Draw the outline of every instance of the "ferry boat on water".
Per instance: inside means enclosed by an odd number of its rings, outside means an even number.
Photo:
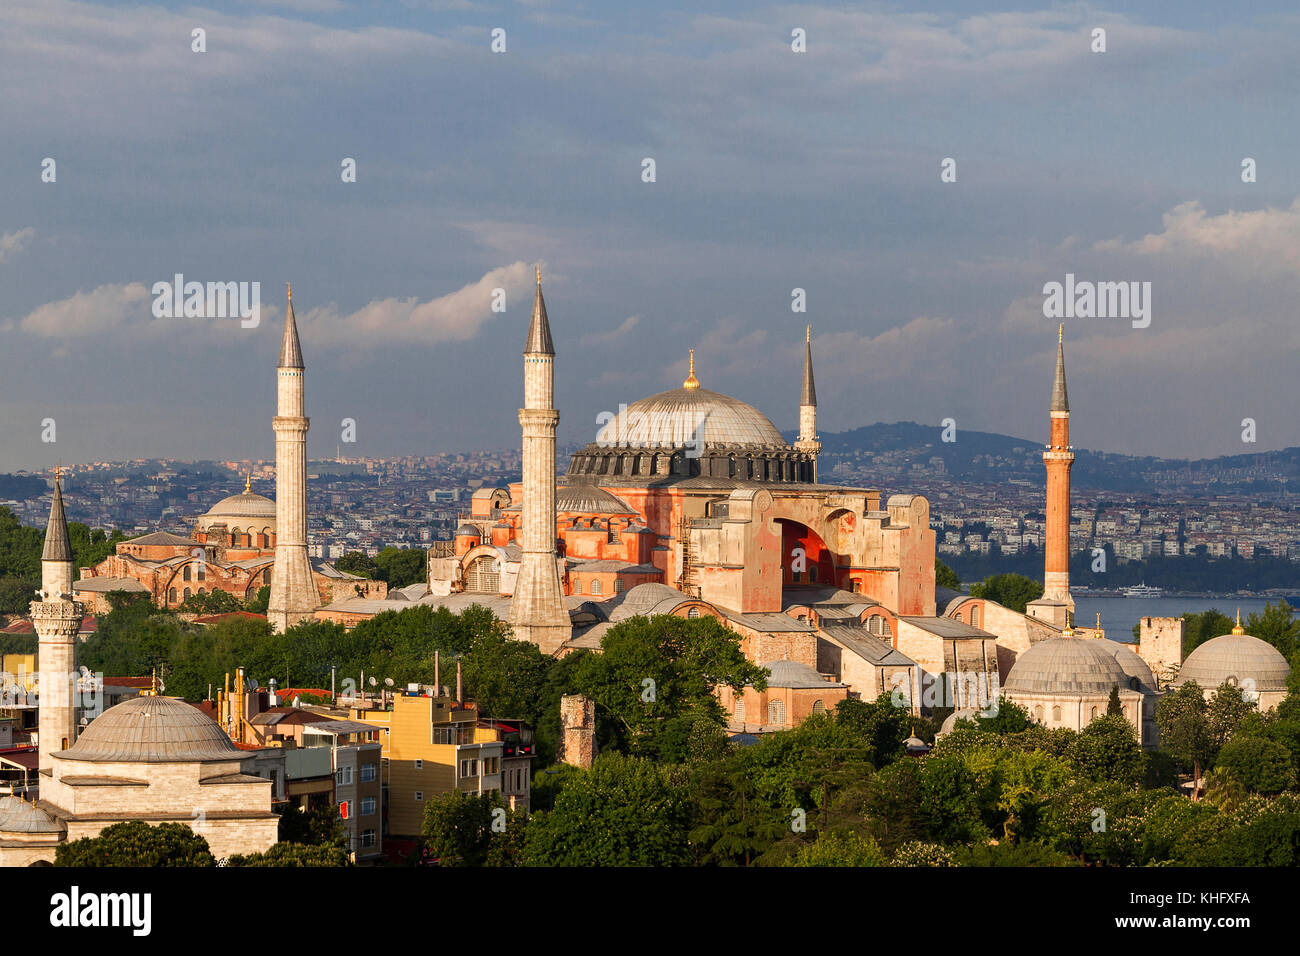
[[[1137,586],[1131,586],[1123,589],[1123,593],[1125,597],[1149,598],[1153,598],[1162,596],[1163,592],[1161,588],[1153,586],[1147,586],[1144,582]]]

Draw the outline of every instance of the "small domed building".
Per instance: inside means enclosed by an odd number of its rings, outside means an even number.
[[[1073,630],[1067,627],[1061,636],[1036,643],[1018,657],[1002,687],[1003,695],[1026,708],[1035,721],[1049,728],[1065,727],[1079,732],[1094,719],[1105,714],[1112,689],[1117,688],[1124,713],[1144,746],[1153,746],[1155,689],[1149,669],[1132,651],[1104,638],[1082,638],[1073,636]]]
[[[1195,648],[1185,661],[1171,685],[1178,688],[1188,681],[1195,681],[1208,700],[1224,684],[1241,688],[1244,696],[1257,702],[1260,711],[1272,710],[1287,696],[1290,667],[1285,657],[1272,645],[1245,632],[1238,613],[1237,623],[1230,634],[1216,637]]]
[[[52,860],[60,842],[95,836],[112,824],[139,820],[155,825],[167,822],[183,823],[207,840],[216,858],[264,851],[278,841],[278,818],[271,810],[272,780],[245,772],[255,757],[236,747],[217,723],[190,704],[174,698],[141,695],[114,706],[92,721],[68,749],[52,753],[50,773],[41,772],[39,801],[31,805],[15,798],[0,802],[0,865],[14,866]]]

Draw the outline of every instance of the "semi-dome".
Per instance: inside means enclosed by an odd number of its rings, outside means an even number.
[[[1106,639],[1067,637],[1055,637],[1036,643],[1020,655],[1011,669],[1003,686],[1004,691],[1027,693],[1109,693],[1112,687],[1129,688],[1129,676],[1111,651],[1104,645]]]
[[[69,749],[59,752],[58,756],[63,759],[105,762],[190,762],[240,759],[243,755],[216,722],[191,705],[175,698],[142,696],[129,699],[107,710],[92,721]]]
[[[615,496],[591,483],[576,483],[557,488],[556,499],[556,513],[567,512],[585,514],[636,514],[627,504]]]
[[[1135,679],[1142,685],[1141,690],[1156,691],[1157,683],[1155,677],[1148,664],[1127,644],[1121,642],[1104,639],[1101,643],[1103,648],[1114,655],[1116,660],[1131,680]]]
[[[1248,680],[1253,681],[1252,689],[1257,692],[1286,691],[1290,668],[1284,656],[1273,646],[1254,636],[1242,633],[1219,636],[1195,648],[1183,663],[1172,685],[1179,686],[1188,681],[1195,681],[1203,691],[1213,691],[1226,682],[1234,686],[1241,686]]]
[[[742,401],[707,389],[683,387],[659,393],[630,404],[602,428],[596,439],[599,444],[613,448],[674,448],[694,441],[702,447],[731,445],[789,447],[771,421],[754,407]]]

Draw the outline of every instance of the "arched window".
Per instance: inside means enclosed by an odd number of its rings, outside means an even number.
[[[773,700],[769,702],[769,724],[772,726],[785,726],[785,713],[784,702],[781,700]]]
[[[823,713],[826,709],[825,704],[823,700],[819,699],[813,702],[812,709],[812,713]]]
[[[1090,720],[1096,720],[1098,713],[1098,709],[1095,705],[1090,708]]]
[[[197,581],[204,581],[206,576],[205,573],[205,565],[200,563],[197,567]]]
[[[614,593],[622,593],[625,589],[625,581],[621,578],[616,578],[614,584]]]
[[[1055,722],[1060,722],[1062,718],[1062,711],[1060,705],[1054,705],[1052,709],[1052,720]]]
[[[177,589],[173,587],[169,589],[168,595],[168,599],[169,603],[175,603],[177,599]]]
[[[700,615],[700,607],[691,607],[687,613],[687,618],[698,618]]]
[[[192,571],[191,566],[187,564],[183,570],[183,580],[188,581],[192,580]]]
[[[573,585],[573,594],[582,594],[582,583],[580,579],[575,578]]]
[[[970,622],[972,626],[979,627],[981,626],[981,608],[977,605],[972,605],[970,612]]]
[[[498,556],[484,554],[472,561],[466,571],[466,591],[481,593],[500,593],[500,577],[498,565]]]
[[[187,600],[191,595],[191,589],[187,587],[183,591],[183,600]]]
[[[744,697],[740,695],[735,701],[734,714],[736,721],[743,723],[746,718],[746,703]]]
[[[1037,721],[1041,723],[1043,722],[1044,712],[1044,708],[1041,704],[1034,707],[1034,716]]]

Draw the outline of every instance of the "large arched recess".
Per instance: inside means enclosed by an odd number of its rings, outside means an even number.
[[[836,556],[829,548],[820,534],[809,526],[792,518],[778,517],[774,519],[781,529],[782,541],[782,588],[804,586],[839,586],[836,571]],[[796,570],[802,566],[803,570]]]

